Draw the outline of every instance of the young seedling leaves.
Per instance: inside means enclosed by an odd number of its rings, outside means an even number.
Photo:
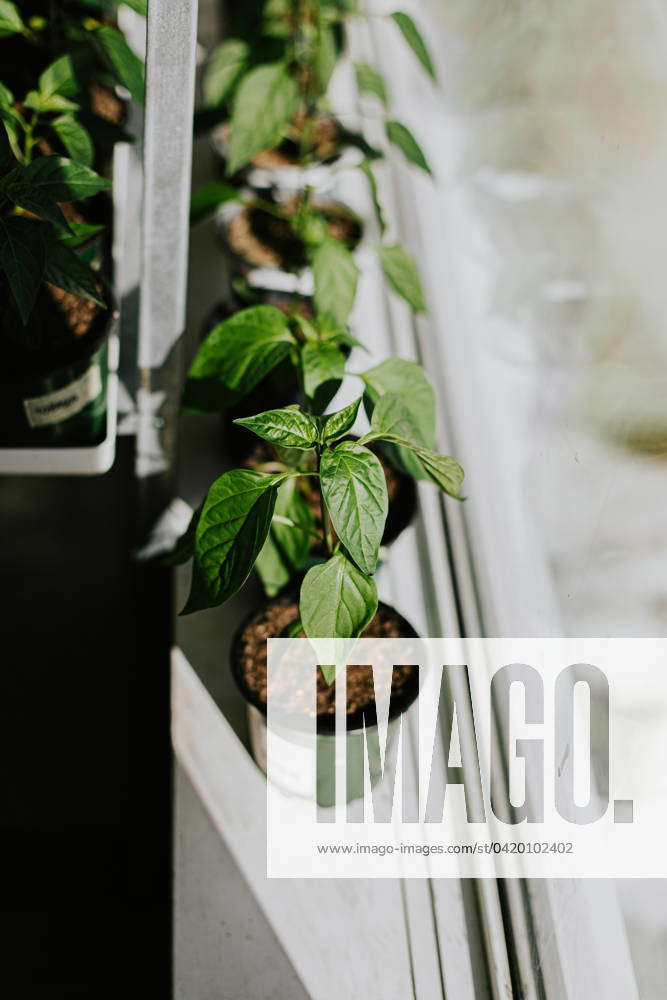
[[[220,107],[232,94],[248,63],[249,55],[249,46],[244,40],[231,38],[227,40],[212,50],[203,75],[202,83],[204,103],[205,107],[210,108]]]
[[[46,246],[42,227],[36,223],[17,218],[0,215],[0,268],[4,273],[24,326],[27,322],[43,278],[46,256]]]
[[[357,86],[360,92],[374,94],[385,106],[387,103],[387,93],[383,77],[378,70],[364,63],[355,63],[354,67]]]
[[[76,163],[66,158],[56,156],[38,157],[22,169],[22,180],[55,202],[63,202],[88,198],[109,187],[111,182],[100,176],[88,167],[80,163]]]
[[[367,179],[372,202],[380,234],[384,234],[386,227],[382,207],[380,202],[377,181],[371,163],[368,159],[364,159],[358,166]]]
[[[0,0],[0,39],[15,34],[19,34],[25,31],[26,29],[16,5],[6,0]]]
[[[321,434],[321,438],[324,443],[330,443],[346,435],[353,425],[356,419],[361,399],[360,397],[347,406],[336,412],[324,418]]]
[[[203,186],[193,195],[190,205],[190,223],[194,224],[209,216],[223,203],[239,199],[239,191],[231,185],[220,181],[213,181]]]
[[[44,275],[45,279],[60,288],[73,294],[92,301],[106,309],[106,304],[98,287],[98,280],[94,274],[75,252],[60,241],[47,242],[46,261]]]
[[[398,27],[406,41],[415,54],[426,71],[435,82],[436,79],[436,73],[431,59],[422,37],[412,18],[408,15],[402,12],[393,12],[391,17]]]
[[[426,304],[418,272],[414,261],[400,245],[378,248],[378,255],[383,272],[393,290],[408,303],[416,313],[426,312]]]
[[[432,175],[432,171],[420,146],[410,131],[401,123],[397,121],[386,121],[385,128],[388,139],[398,148],[399,148],[409,162],[421,168],[430,175]]]
[[[228,172],[233,174],[259,152],[276,144],[281,137],[284,129],[296,112],[298,104],[298,87],[283,61],[257,67],[244,78],[236,93],[230,128]]]
[[[134,53],[118,30],[105,25],[98,28],[94,31],[94,36],[106,61],[118,80],[130,93],[133,99],[141,106],[144,102],[144,72],[143,61]]]
[[[380,543],[384,529],[388,505],[386,481],[383,469],[378,459],[370,450],[355,442],[344,441],[332,449],[325,450],[321,457],[320,470],[321,490],[336,533],[358,567],[366,574],[371,574],[375,571]]]
[[[315,251],[312,262],[315,291],[315,303],[318,311],[330,313],[339,324],[345,324],[354,304],[358,278],[358,269],[353,256],[342,243],[332,239],[326,239]]]
[[[71,159],[88,167],[92,166],[94,158],[94,148],[90,135],[81,123],[72,115],[62,115],[50,122],[51,127],[66,150]]]
[[[271,370],[285,358],[296,342],[289,328],[288,317],[274,306],[260,305],[240,311],[214,328],[201,345],[194,359],[189,375],[190,379],[215,378],[229,388],[244,394],[248,392]]]
[[[245,582],[263,545],[269,530],[276,500],[277,488],[289,474],[267,475],[253,470],[237,469],[225,473],[213,483],[204,502],[195,533],[194,560],[191,592],[181,615],[221,604],[232,596]]]
[[[322,93],[326,93],[330,80],[337,63],[338,55],[335,34],[329,26],[320,25],[319,32],[319,40],[315,55],[315,68]]]
[[[325,341],[321,343],[310,341],[303,346],[301,353],[301,360],[304,390],[307,397],[313,399],[319,387],[334,382],[332,396],[337,390],[344,375],[345,365],[345,357],[335,343]]]
[[[366,389],[364,400],[367,413],[374,416],[374,408],[386,393],[400,398],[408,416],[412,430],[411,436],[423,447],[432,449],[435,441],[435,423],[436,415],[435,394],[422,368],[416,363],[392,357],[362,374]],[[415,478],[425,478],[424,469],[411,450],[388,444],[381,447],[395,466]],[[395,412],[400,412],[397,406]]]
[[[380,398],[373,411],[371,422],[371,433],[400,447],[402,452],[410,451],[424,473],[418,478],[427,478],[451,496],[459,498],[464,475],[462,468],[452,457],[444,456],[421,444],[421,434],[413,414],[403,398],[389,392]]]
[[[361,572],[341,549],[325,563],[314,567],[308,571],[301,586],[299,606],[304,630],[309,638],[338,638],[345,639],[358,637],[374,616],[378,602],[376,585],[373,578]],[[335,678],[336,667],[321,665],[327,683],[331,683]]]
[[[312,416],[298,409],[287,408],[267,411],[251,417],[235,419],[234,423],[246,428],[265,440],[282,447],[310,450],[318,440],[319,436],[318,424]]]
[[[77,77],[77,67],[72,54],[65,54],[54,61],[41,73],[38,83],[40,95],[45,98],[58,94],[70,98],[75,96],[79,89],[79,83]]]
[[[310,506],[297,487],[295,479],[289,479],[279,486],[276,504],[269,533],[255,565],[267,596],[272,597],[285,587],[303,565],[309,553],[315,528],[315,518]]]

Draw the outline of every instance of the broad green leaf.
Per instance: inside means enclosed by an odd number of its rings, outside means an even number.
[[[392,288],[409,304],[416,313],[426,312],[426,305],[419,275],[415,263],[408,253],[399,245],[388,247],[378,247],[378,254],[383,272]]]
[[[0,215],[0,268],[4,273],[24,326],[28,320],[44,275],[46,248],[42,227],[38,224],[27,220]]]
[[[7,175],[15,169],[17,164],[8,132],[0,125],[0,188],[6,181]],[[2,115],[2,109],[0,109],[0,115]]]
[[[147,16],[147,0],[122,0],[122,2],[138,13],[143,16]]]
[[[298,409],[287,408],[266,411],[255,416],[235,419],[234,423],[246,428],[265,440],[282,447],[306,450],[311,449],[318,440],[319,436],[319,429],[316,420],[308,414]]]
[[[464,475],[462,468],[452,457],[444,456],[421,444],[421,434],[414,415],[403,397],[388,392],[380,398],[373,411],[371,422],[371,432],[379,437],[400,447],[402,453],[409,450],[420,465],[424,475],[420,478],[428,478],[450,495],[458,498]]]
[[[14,166],[20,158],[22,154],[21,147],[23,135],[23,128],[19,117],[13,108],[0,105],[0,136],[8,141],[11,153],[11,160],[7,160],[3,155],[1,173],[3,174]]]
[[[314,251],[312,262],[315,291],[315,303],[318,311],[330,313],[339,323],[344,324],[352,309],[356,294],[358,275],[358,269],[353,256],[339,241],[328,239]]]
[[[428,449],[419,448],[414,451],[421,463],[428,478],[453,498],[460,498],[460,490],[464,477],[464,471],[456,460],[451,457],[442,455]]]
[[[142,105],[144,101],[144,69],[142,60],[134,53],[118,30],[105,25],[96,29],[94,33],[95,38],[99,45],[107,63],[117,79],[130,93],[133,98],[138,104]]]
[[[383,77],[377,69],[365,63],[355,63],[354,67],[357,86],[360,92],[373,94],[378,97],[383,104],[387,105],[387,93]]]
[[[347,406],[336,412],[325,417],[321,432],[321,438],[323,442],[328,443],[335,441],[347,434],[355,422],[361,400],[360,397]]]
[[[228,172],[233,174],[259,152],[275,145],[280,139],[284,129],[296,112],[299,97],[297,84],[282,61],[257,67],[245,77],[236,92],[230,130]]]
[[[436,75],[434,67],[428,51],[422,37],[413,20],[410,16],[402,12],[395,12],[390,15],[401,32],[406,41],[415,54],[426,71],[430,75],[433,80],[436,80]]]
[[[204,71],[202,82],[204,105],[209,108],[218,107],[224,103],[230,96],[248,64],[249,56],[249,46],[244,40],[231,38],[225,41],[211,52]]]
[[[340,383],[344,375],[345,365],[345,357],[335,343],[325,341],[320,343],[310,341],[303,346],[301,353],[301,360],[304,390],[307,397],[313,399],[320,386],[330,382]],[[338,385],[334,387],[337,391]]]
[[[432,171],[420,146],[410,131],[401,123],[397,121],[387,121],[385,125],[386,133],[389,140],[399,148],[409,162],[421,168],[430,175],[432,175]]]
[[[234,187],[224,182],[218,181],[212,181],[202,187],[193,195],[190,205],[190,223],[194,224],[211,215],[220,205],[229,201],[238,200],[240,195],[239,191]]]
[[[272,597],[285,587],[294,576],[302,567],[309,554],[315,527],[315,518],[311,508],[297,487],[295,479],[289,479],[279,486],[276,504],[270,530],[255,565],[267,596]]]
[[[39,91],[43,98],[47,98],[57,93],[65,97],[73,97],[78,92],[79,87],[74,60],[72,54],[65,54],[54,61],[42,72],[39,78]]]
[[[229,388],[246,394],[270,371],[287,356],[297,342],[290,331],[288,317],[274,306],[260,305],[240,311],[214,328],[201,345],[195,356],[189,375],[191,379],[215,378]]]
[[[299,606],[304,630],[309,638],[354,638],[360,635],[376,613],[378,601],[376,585],[373,578],[361,572],[341,549],[324,564],[313,567],[306,575],[301,586]],[[322,669],[328,684],[335,678],[335,666],[329,667],[323,665]]]
[[[363,159],[359,165],[359,168],[367,179],[370,193],[379,230],[381,234],[384,234],[386,227],[382,207],[380,202],[377,181],[371,163],[368,159]]]
[[[81,123],[73,115],[63,115],[50,122],[50,126],[56,134],[71,159],[88,167],[92,166],[94,158],[94,148],[90,135]]]
[[[237,469],[225,473],[213,483],[204,502],[195,533],[194,561],[191,591],[182,615],[223,603],[233,595],[245,582],[264,543],[270,527],[276,500],[277,488],[289,474],[267,475],[253,470]]]
[[[106,309],[107,304],[98,288],[99,279],[74,251],[59,241],[55,241],[47,245],[46,260],[44,275],[45,280],[70,293],[92,301]]]
[[[436,415],[435,394],[422,368],[416,363],[396,358],[392,358],[361,374],[365,384],[365,403],[367,411],[371,414],[383,395],[392,394],[399,396],[408,412],[411,425],[418,434],[417,440],[424,447],[432,449],[435,441],[435,423]],[[410,450],[389,445],[382,448],[396,467],[416,478],[426,478],[421,464]]]
[[[6,0],[0,0],[0,38],[6,37],[24,32],[26,28],[16,5]]]
[[[51,223],[59,228],[69,232],[69,225],[57,203],[48,194],[26,180],[26,170],[22,165],[14,169],[4,180],[2,184],[2,193],[15,205]]]
[[[380,543],[384,529],[388,504],[385,474],[379,460],[370,450],[355,442],[344,441],[332,449],[325,450],[320,461],[320,480],[322,493],[336,533],[356,564],[364,573],[371,574],[375,571]]]
[[[0,106],[10,109],[14,102],[14,94],[4,84],[0,82]]]
[[[68,247],[75,248],[86,242],[94,236],[102,232],[105,227],[103,224],[95,224],[76,222],[69,222],[71,233],[61,232],[58,235],[58,239]]]
[[[79,105],[63,95],[57,94],[52,94],[49,96],[44,96],[37,91],[32,90],[28,93],[25,98],[23,103],[25,108],[33,109],[41,113],[48,112],[56,112],[79,111]]]
[[[48,156],[35,159],[23,169],[22,179],[55,202],[62,202],[84,199],[110,187],[110,182],[84,165],[62,157]]]

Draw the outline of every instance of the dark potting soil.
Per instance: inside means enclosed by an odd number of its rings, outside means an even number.
[[[238,664],[243,682],[261,705],[265,705],[267,697],[267,639],[279,636],[299,618],[298,604],[294,598],[277,598],[254,615],[241,632],[235,650],[240,660]],[[355,715],[372,705],[374,698],[373,674],[371,668],[365,665],[350,665],[347,670],[347,716]],[[406,638],[406,624],[393,608],[381,603],[376,614],[362,634],[361,638]],[[336,681],[329,685],[318,667],[316,702],[318,717],[334,716]],[[413,665],[394,666],[392,685],[392,698],[399,698],[415,686],[416,669]],[[298,677],[286,673],[284,680],[293,711],[298,712],[300,703],[305,701],[305,693]],[[298,637],[305,638],[303,631]]]
[[[307,260],[305,243],[294,231],[290,222],[291,206],[284,206],[286,218],[279,218],[254,205],[246,205],[234,214],[227,226],[227,238],[232,250],[253,267],[296,269],[305,267]],[[327,222],[328,234],[351,248],[357,245],[361,237],[361,227],[359,221],[342,206],[334,202],[325,202],[317,207]]]

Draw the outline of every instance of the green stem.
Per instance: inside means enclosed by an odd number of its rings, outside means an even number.
[[[333,540],[331,530],[330,522],[324,499],[320,477],[320,501],[322,525],[322,535],[327,553],[330,557],[333,553]],[[317,474],[320,476],[321,456],[321,450],[318,448],[317,457]]]

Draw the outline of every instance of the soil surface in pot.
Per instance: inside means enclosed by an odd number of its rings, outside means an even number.
[[[244,684],[263,706],[267,702],[267,639],[279,636],[298,619],[299,611],[295,597],[275,599],[254,615],[240,634],[237,649],[240,661],[238,665]],[[373,673],[368,665],[350,665],[347,671],[347,716],[356,715],[371,706],[374,700]],[[406,638],[406,624],[395,610],[381,602],[376,614],[362,634],[362,638]],[[336,682],[327,684],[322,673],[318,667],[316,703],[318,718],[334,716]],[[394,666],[392,685],[392,698],[407,697],[415,686],[417,669],[414,665]],[[304,696],[302,686],[293,677],[285,675],[285,684],[290,686],[291,707],[296,712]],[[298,637],[305,638],[303,631]]]
[[[253,167],[265,170],[273,170],[288,167],[298,167],[301,163],[301,142],[304,120],[301,115],[294,118],[278,146],[264,150],[255,155],[250,162]],[[312,122],[312,130],[308,142],[305,165],[309,165],[314,161],[328,162],[339,154],[342,135],[342,127],[332,115],[320,114]],[[228,147],[230,127],[228,122],[216,127],[214,134],[214,142],[220,154],[224,156]],[[242,174],[247,172],[243,169],[238,173]]]
[[[382,540],[383,544],[387,544],[395,539],[412,518],[415,506],[415,488],[411,478],[395,468],[377,447],[370,446],[370,450],[378,457],[384,471],[387,488],[389,510]],[[262,471],[276,471],[270,468],[264,470],[262,467],[279,461],[279,455],[271,444],[262,440],[257,440],[242,462],[245,467]],[[297,486],[307,501],[315,517],[316,529],[320,532],[322,527],[321,506],[321,496],[318,484],[310,478],[297,481]],[[312,552],[317,552],[321,549],[319,542],[313,538]],[[345,440],[356,440],[351,435]]]
[[[227,223],[227,239],[232,250],[253,267],[293,270],[305,267],[307,263],[306,244],[291,226],[290,217],[296,209],[296,205],[284,204],[285,218],[280,218],[253,204],[243,206]],[[342,242],[351,249],[357,245],[361,237],[361,225],[358,219],[341,204],[331,201],[322,202],[316,206],[326,222],[328,232],[331,237]]]

